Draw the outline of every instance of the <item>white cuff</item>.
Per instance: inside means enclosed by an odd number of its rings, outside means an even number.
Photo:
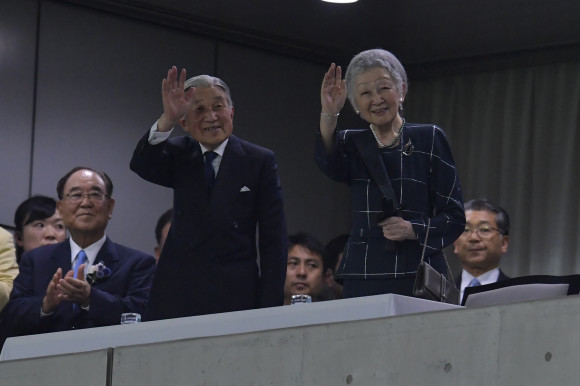
[[[150,132],[148,140],[149,144],[154,145],[156,145],[168,139],[173,130],[173,127],[170,131],[166,132],[161,132],[157,131],[157,127],[158,121],[156,121],[152,126],[150,130]]]

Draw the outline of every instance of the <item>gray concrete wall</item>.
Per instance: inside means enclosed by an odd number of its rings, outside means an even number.
[[[455,310],[282,330],[206,339],[116,349],[113,364],[113,385],[127,385],[131,379],[141,385],[158,385],[164,383],[180,385],[421,385],[576,385],[580,376],[578,348],[580,344],[580,297],[571,297],[563,300],[540,301],[495,307]]]
[[[111,385],[393,385],[577,385],[580,374],[578,347],[580,343],[580,296],[571,296],[563,299],[537,301],[492,307],[453,310],[284,329],[115,348],[110,369]],[[40,371],[52,371],[55,356],[38,359],[0,362],[0,385],[20,385],[19,380],[7,374],[27,375],[4,370],[20,363]],[[92,361],[89,356],[59,356],[65,360]],[[51,385],[56,383],[45,377],[34,384]],[[106,373],[101,361],[99,368]]]
[[[90,352],[72,355],[59,355],[48,357],[9,361],[0,363],[0,386],[27,386],[58,385],[62,386],[71,385],[96,386],[104,386],[110,384],[110,373],[107,369],[112,355],[112,349],[107,349]]]

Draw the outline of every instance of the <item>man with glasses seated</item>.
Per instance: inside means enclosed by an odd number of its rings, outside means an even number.
[[[460,300],[462,298],[466,287],[495,283],[509,278],[499,268],[501,256],[507,252],[509,241],[509,215],[504,209],[485,199],[473,199],[464,204],[466,223],[464,232],[454,243],[454,252],[459,258],[463,268],[461,276],[455,282],[460,291]]]
[[[113,185],[107,174],[83,167],[76,167],[59,180],[57,187],[58,200],[57,207],[71,237],[62,242],[43,246],[24,253],[20,265],[20,274],[15,280],[10,299],[2,314],[2,324],[9,329],[9,336],[34,334],[119,324],[122,312],[144,313],[147,303],[156,265],[153,256],[113,242],[105,232],[109,220],[112,216],[115,201],[112,197]]]

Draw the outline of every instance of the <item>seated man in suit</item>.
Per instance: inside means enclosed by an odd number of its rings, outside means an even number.
[[[9,336],[42,333],[119,324],[122,313],[131,312],[144,313],[156,265],[153,257],[144,253],[113,242],[105,233],[108,222],[112,215],[115,202],[112,197],[113,185],[109,177],[104,173],[83,167],[76,167],[59,180],[57,186],[58,200],[57,207],[70,234],[70,238],[60,243],[43,246],[24,253],[21,260],[19,276],[15,280],[11,297],[2,315],[2,323],[8,326]]]
[[[508,278],[499,268],[501,256],[507,252],[509,241],[509,228],[510,222],[508,213],[502,208],[485,199],[473,199],[464,204],[466,220],[465,232],[454,242],[454,252],[459,258],[463,268],[461,276],[456,280],[456,284],[460,290],[460,299],[462,299],[465,288],[470,286],[494,283]]]
[[[284,289],[284,305],[290,305],[291,301],[292,295],[302,294],[311,296],[313,302],[331,299],[331,284],[333,280],[331,267],[327,267],[323,258],[325,250],[321,242],[311,235],[306,233],[297,233],[288,237],[288,256],[286,278]]]
[[[13,280],[19,273],[16,257],[15,246],[12,234],[3,228],[0,228],[0,309],[1,311],[8,301],[13,285]]]
[[[162,82],[162,94],[163,114],[138,143],[130,163],[131,169],[146,180],[173,189],[173,207],[174,213],[170,230],[159,260],[145,320],[154,320],[208,314],[282,305],[286,263],[286,228],[281,189],[274,152],[238,138],[232,134],[234,110],[230,90],[223,80],[207,75],[200,75],[187,80],[185,69],[179,74],[174,66]],[[172,129],[179,124],[190,136],[169,137]],[[259,269],[258,264],[257,238],[259,242]]]

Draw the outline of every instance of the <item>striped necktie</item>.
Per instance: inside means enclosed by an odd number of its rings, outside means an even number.
[[[78,269],[82,264],[86,263],[88,259],[86,254],[84,250],[81,250],[78,254],[76,258],[76,262],[75,262],[73,270],[74,270],[74,278],[76,279],[78,275]]]

